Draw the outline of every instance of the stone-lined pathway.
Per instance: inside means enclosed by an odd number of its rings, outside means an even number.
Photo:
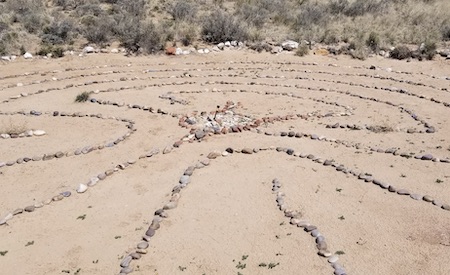
[[[406,113],[421,126],[424,130],[406,129],[407,133],[424,133],[433,134],[440,129],[417,115],[415,111],[400,104],[343,90],[317,87],[320,82],[335,85],[361,88],[370,91],[377,90],[427,101],[439,106],[450,107],[450,103],[399,87],[358,84],[350,81],[330,80],[327,76],[335,76],[343,78],[352,77],[360,79],[385,80],[395,82],[400,85],[406,84],[412,87],[424,87],[434,91],[448,93],[448,88],[424,84],[420,82],[393,77],[366,73],[338,73],[321,70],[316,71],[284,67],[289,66],[303,66],[320,67],[317,63],[295,62],[243,62],[231,63],[216,62],[188,63],[181,66],[188,66],[194,69],[146,69],[138,72],[137,67],[147,67],[156,64],[118,65],[85,67],[66,69],[65,72],[82,71],[96,69],[110,69],[107,71],[86,73],[69,76],[8,85],[3,90],[46,83],[72,81],[86,77],[118,75],[118,78],[90,81],[58,87],[53,87],[33,92],[23,92],[0,103],[10,103],[29,96],[55,91],[61,91],[76,87],[116,83],[113,88],[92,90],[90,103],[98,105],[109,105],[175,117],[179,126],[187,129],[188,133],[165,148],[155,148],[144,151],[135,159],[120,161],[100,174],[87,177],[86,181],[58,194],[53,194],[39,202],[21,207],[1,217],[0,225],[7,225],[15,216],[34,211],[45,206],[68,198],[75,194],[83,194],[90,188],[143,159],[150,158],[159,153],[168,154],[185,143],[204,140],[218,134],[249,132],[260,134],[265,138],[275,137],[306,138],[315,141],[321,141],[356,149],[369,153],[373,152],[402,157],[406,159],[432,161],[438,163],[450,163],[448,156],[437,156],[427,153],[406,152],[394,147],[379,148],[365,145],[358,142],[340,140],[312,133],[298,132],[291,128],[287,131],[269,131],[260,126],[265,123],[276,123],[289,120],[314,118],[318,120],[328,117],[353,116],[356,108],[320,98],[300,96],[303,91],[315,91],[320,96],[327,93],[335,93],[360,100],[373,102],[398,109],[400,113]],[[305,101],[312,101],[321,105],[327,105],[342,109],[340,112],[326,112],[318,111],[294,115],[257,117],[240,112],[240,104],[229,101],[221,108],[207,107],[209,111],[184,114],[165,111],[164,107],[151,107],[142,103],[136,104],[98,98],[103,93],[163,87],[167,86],[182,87],[186,85],[199,85],[209,87],[203,90],[182,90],[160,93],[159,98],[172,105],[177,104],[190,107],[191,102],[182,96],[188,94],[215,93],[229,94],[242,93],[276,96]],[[251,155],[269,150],[285,153],[297,159],[309,160],[316,164],[328,167],[333,171],[353,175],[355,180],[366,182],[397,195],[430,204],[450,212],[449,204],[426,194],[420,194],[387,182],[369,172],[356,171],[331,159],[323,158],[303,152],[297,152],[290,148],[272,146],[263,148],[246,148],[238,149],[228,148],[223,151],[213,151],[204,159],[186,168],[171,192],[171,197],[169,201],[156,210],[148,228],[141,240],[134,245],[135,249],[126,253],[120,262],[120,274],[132,273],[134,263],[145,255],[152,239],[168,217],[167,213],[177,208],[183,190],[191,183],[195,170],[208,167],[211,161],[229,156],[243,154]],[[108,143],[88,146],[74,150],[21,158],[15,161],[0,162],[0,168],[31,161],[45,160],[83,154],[113,146],[130,137],[136,129],[133,120],[93,114],[33,111],[27,112],[2,112],[0,115],[10,116],[15,115],[38,116],[42,115],[68,117],[109,119],[125,122],[128,132]],[[276,178],[271,182],[277,206],[291,224],[312,235],[316,244],[318,255],[327,259],[333,269],[334,274],[346,274],[345,270],[339,262],[339,257],[329,252],[327,244],[318,224],[312,224],[303,218],[303,213],[290,209],[286,204],[281,182]],[[376,131],[373,125],[359,125],[351,123],[332,123],[325,126],[331,129],[346,129]],[[0,80],[41,74],[42,78],[48,74],[63,73],[65,71],[49,71],[17,75],[1,76]],[[294,77],[270,75],[271,71],[261,65],[280,66],[275,72],[283,72],[298,75]],[[28,131],[15,136],[0,135],[2,139],[44,135],[45,131],[36,133]],[[201,81],[196,78],[248,78],[249,82],[209,80]],[[157,73],[169,73],[182,72],[178,75],[148,76],[119,76],[123,74],[147,74]],[[314,87],[302,84],[283,84],[285,80],[314,83]],[[388,71],[382,73],[413,77],[413,73]],[[197,72],[216,72],[202,75],[196,73],[195,66],[210,65],[215,67],[198,69]],[[354,66],[344,69],[371,70],[379,70],[378,68]],[[150,84],[129,86],[134,81],[152,82]],[[419,74],[434,79],[444,79],[433,75]],[[129,70],[110,70],[122,67],[134,67]],[[324,79],[302,75],[324,75]],[[275,80],[279,83],[265,83],[263,79]],[[241,88],[222,89],[221,86],[236,86]],[[262,88],[261,90],[246,89],[247,86]],[[339,67],[332,64],[324,64],[320,66]],[[162,83],[155,83],[151,80],[167,81]],[[280,89],[290,92],[273,92]],[[254,65],[246,68],[242,65]],[[164,66],[164,62],[157,65]]]

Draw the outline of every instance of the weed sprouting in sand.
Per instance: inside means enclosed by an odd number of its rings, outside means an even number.
[[[89,99],[90,95],[90,92],[83,92],[79,94],[78,94],[75,99],[75,102],[80,103],[85,102]]]

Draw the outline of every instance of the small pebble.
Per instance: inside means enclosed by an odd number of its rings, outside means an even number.
[[[339,259],[340,258],[336,255],[334,255],[328,258],[328,260],[329,263],[334,263],[338,261]]]
[[[131,256],[127,256],[121,261],[120,266],[124,268],[127,267],[128,267],[132,260],[132,257]]]
[[[138,249],[145,249],[149,247],[149,243],[144,241],[142,242],[140,242],[137,246]]]

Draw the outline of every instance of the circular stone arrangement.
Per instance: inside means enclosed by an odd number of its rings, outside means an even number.
[[[408,134],[414,141],[424,137],[447,142],[445,132],[449,131],[447,117],[450,105],[448,77],[382,68],[378,66],[340,66],[332,63],[277,61],[184,62],[172,67],[166,59],[161,62],[141,62],[100,66],[80,67],[1,76],[2,106],[9,110],[26,98],[30,100],[44,96],[85,91],[90,94],[89,102],[79,105],[84,112],[64,112],[47,109],[40,111],[2,111],[0,115],[8,117],[19,115],[31,117],[38,116],[74,118],[95,118],[101,120],[115,120],[125,124],[126,132],[108,142],[90,145],[76,149],[59,148],[59,151],[37,156],[26,156],[13,161],[0,162],[2,169],[18,164],[87,154],[95,151],[101,157],[104,148],[113,147],[118,150],[130,150],[128,159],[111,159],[110,167],[95,175],[82,174],[84,181],[70,182],[70,187],[21,206],[6,206],[9,210],[3,210],[0,219],[0,229],[10,225],[16,218],[25,219],[27,214],[49,205],[58,205],[76,196],[88,193],[91,188],[119,173],[127,174],[131,167],[146,167],[152,157],[161,153],[159,157],[172,159],[172,152],[195,142],[201,148],[214,144],[215,140],[233,139],[225,135],[231,133],[261,141],[261,145],[254,144],[240,149],[229,147],[222,151],[214,151],[199,156],[201,160],[188,166],[171,189],[167,201],[158,208],[145,210],[153,213],[140,239],[133,243],[131,249],[117,252],[122,255],[118,264],[119,274],[131,274],[152,248],[152,239],[164,234],[163,227],[171,223],[169,213],[177,210],[184,190],[196,180],[196,170],[209,167],[212,162],[220,166],[220,159],[224,157],[261,154],[274,151],[286,154],[293,160],[321,165],[332,173],[342,173],[349,176],[349,183],[364,182],[363,188],[370,192],[385,191],[386,196],[396,195],[421,202],[426,209],[439,209],[444,217],[449,214],[450,206],[445,194],[426,194],[371,172],[354,168],[358,162],[346,163],[330,156],[319,157],[306,148],[297,151],[290,147],[298,141],[332,150],[336,148],[357,152],[364,158],[374,153],[387,160],[394,156],[403,163],[411,164],[418,159],[444,170],[450,162],[448,150],[441,145],[427,144],[424,140],[402,150],[390,135]],[[274,204],[293,227],[310,234],[318,256],[326,259],[336,275],[346,274],[352,262],[331,252],[325,234],[333,239],[324,229],[323,224],[308,221],[305,217],[315,219],[307,211],[290,208],[286,201],[289,196],[282,190],[284,177],[269,178],[274,198]],[[160,120],[165,116],[171,127],[178,127],[185,134],[180,137],[160,130],[167,138],[164,145],[159,144],[148,151],[141,149],[148,144],[137,139],[145,137],[145,133],[136,138],[136,127],[154,129],[153,120]],[[361,122],[367,108],[388,110],[393,120],[398,119],[400,125],[396,131],[377,122],[377,117],[368,117],[373,124]],[[46,135],[46,131],[29,129],[19,133],[0,133],[0,139],[12,139]],[[216,98],[228,98],[217,105],[209,101],[198,110],[197,101],[203,97]],[[428,104],[436,108],[442,116],[433,118],[420,104]],[[378,144],[363,139],[366,135],[381,135]],[[132,150],[117,145],[125,140],[134,141]],[[286,107],[270,106],[273,99],[286,102]],[[134,100],[130,93],[144,94],[143,100]],[[265,102],[270,109],[262,112],[258,102]],[[267,142],[280,144],[280,147],[262,145]],[[101,109],[115,116],[96,113]],[[45,87],[36,90],[36,85]],[[137,226],[144,225],[136,221]]]

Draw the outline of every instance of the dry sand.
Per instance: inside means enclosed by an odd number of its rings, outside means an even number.
[[[0,227],[0,274],[119,274],[121,258],[133,252],[150,224],[154,212],[170,200],[171,191],[187,167],[204,159],[213,150],[274,147],[280,146],[334,161],[350,169],[373,174],[374,178],[421,195],[428,195],[446,204],[450,203],[450,163],[427,161],[370,151],[369,147],[387,149],[395,146],[401,152],[432,155],[441,159],[450,158],[450,108],[429,99],[450,103],[450,61],[405,62],[376,58],[358,61],[343,57],[310,56],[302,58],[289,54],[274,55],[229,51],[216,54],[173,57],[125,57],[108,53],[51,60],[23,60],[0,64],[0,102],[1,113],[36,110],[43,112],[42,116],[0,115],[0,131],[10,125],[47,131],[44,136],[0,140],[0,162],[58,152],[72,152],[84,146],[106,144],[127,133],[126,123],[110,119],[52,116],[53,111],[76,112],[126,118],[134,121],[135,132],[116,146],[84,154],[43,161],[33,161],[0,168],[0,219],[16,209],[36,204],[69,190],[73,195],[29,213],[19,214]],[[325,258],[318,256],[313,236],[290,223],[277,206],[271,183],[274,178],[280,179],[288,208],[302,212],[304,219],[317,226],[326,239],[330,253],[340,251],[339,262],[349,274],[450,274],[450,212],[428,202],[414,200],[406,195],[402,196],[310,160],[267,149],[251,155],[237,153],[212,160],[209,166],[195,171],[187,188],[183,189],[177,208],[168,211],[142,259],[132,261],[133,274],[333,274],[334,270]],[[92,94],[96,99],[143,105],[179,114],[216,110],[217,105],[224,106],[227,101],[240,102],[237,112],[255,118],[314,113],[344,113],[349,106],[351,115],[277,121],[260,125],[261,134],[249,131],[238,133],[208,136],[200,142],[184,143],[170,153],[139,159],[142,154],[154,148],[162,150],[190,132],[179,126],[177,118],[137,109],[90,103],[73,103],[80,92],[121,87],[129,89]],[[128,160],[138,160],[135,164],[108,177],[81,195],[75,191],[79,184]],[[281,131],[295,131],[345,141],[358,147],[327,141],[264,135]],[[389,131],[377,133],[365,130],[333,129],[324,126],[336,123],[383,126]],[[424,131],[425,127],[400,110],[399,106],[412,110],[436,129],[435,133],[405,133],[409,129]],[[176,98],[190,101],[186,106],[158,97],[172,91]],[[374,87],[395,87],[424,97],[385,91]],[[398,107],[356,96],[393,102]],[[298,98],[265,92],[287,93],[303,97]],[[30,95],[16,99],[10,98],[25,92]],[[178,93],[181,91],[204,91],[200,93]],[[50,88],[60,89],[31,95]],[[317,100],[341,104],[335,106]],[[345,93],[330,92],[331,88]],[[230,92],[243,89],[249,92]]]

